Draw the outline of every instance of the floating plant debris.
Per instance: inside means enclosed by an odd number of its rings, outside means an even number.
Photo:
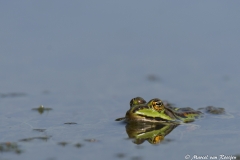
[[[42,105],[41,104],[38,108],[34,108],[31,110],[37,111],[41,114],[45,112],[43,111],[49,111],[53,109],[51,108],[47,108]]]

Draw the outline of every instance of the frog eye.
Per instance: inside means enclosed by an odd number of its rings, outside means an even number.
[[[159,111],[163,109],[164,107],[163,102],[161,100],[157,99],[155,99],[154,101],[153,99],[152,105],[155,110]]]
[[[138,100],[137,98],[137,103],[140,104],[145,104],[146,102],[144,99],[140,98]]]
[[[143,98],[139,97],[134,97],[136,98],[131,99],[130,104],[130,108],[134,105],[145,104],[146,102]]]
[[[162,101],[159,101],[155,103],[155,105],[160,106],[164,105],[163,104]]]

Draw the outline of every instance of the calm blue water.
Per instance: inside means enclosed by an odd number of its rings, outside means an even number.
[[[0,159],[107,159],[147,159],[151,158],[178,159],[184,159],[184,155],[206,155],[213,156],[222,154],[229,155],[235,155],[240,153],[238,149],[240,132],[236,122],[239,118],[240,92],[240,77],[239,73],[240,45],[240,20],[240,2],[212,1],[191,2],[165,1],[70,1],[0,1],[0,17],[1,21],[0,36],[0,143],[17,143],[22,152],[16,155],[14,151],[0,153]],[[202,127],[189,132],[187,126],[179,126],[165,138],[173,141],[155,146],[146,142],[139,146],[132,143],[125,131],[125,125],[114,121],[117,118],[124,116],[129,107],[130,98],[141,96],[148,100],[157,97],[174,103],[180,107],[190,106],[196,108],[212,105],[219,107],[224,107],[226,111],[234,115],[236,119],[217,119],[209,117],[193,123]],[[41,106],[53,109],[40,114],[32,109]],[[32,129],[46,129],[43,133]],[[75,125],[66,125],[67,122],[75,122]],[[62,142],[69,142],[64,146],[58,144]],[[31,141],[20,141],[31,137]],[[91,143],[85,139],[95,139]],[[49,137],[43,140],[38,137]],[[79,143],[82,147],[74,147]],[[150,77],[156,77],[153,81]]]

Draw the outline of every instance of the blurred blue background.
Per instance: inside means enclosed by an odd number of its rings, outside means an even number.
[[[192,91],[204,99],[213,98],[220,99],[232,93],[231,97],[225,97],[229,100],[235,99],[240,92],[239,81],[239,63],[240,39],[239,2],[214,1],[210,2],[202,2],[152,1],[148,2],[142,1],[35,1],[0,1],[0,8],[1,25],[0,30],[0,74],[1,72],[0,83],[1,92],[21,91],[29,93],[39,92],[46,89],[52,91],[70,93],[78,92],[82,96],[106,96],[127,94],[131,97],[139,94],[151,97],[160,95],[169,98],[182,94],[186,96],[193,96]],[[161,78],[166,90],[160,86],[149,86],[142,80],[150,74],[155,74]],[[170,96],[167,92],[173,91]]]
[[[1,92],[21,91],[29,93],[37,92],[45,89],[58,92],[76,92],[85,95],[99,96],[103,95],[107,97],[113,94],[119,96],[127,94],[131,97],[138,94],[144,94],[150,97],[159,95],[168,98],[179,95],[180,92],[186,96],[193,96],[192,91],[204,99],[209,98],[223,99],[227,95],[236,98],[236,94],[240,94],[239,79],[239,63],[240,39],[239,2],[214,1],[210,2],[151,1],[149,2],[141,1],[34,1],[0,1],[0,19],[1,17],[0,38],[0,66],[0,84]],[[167,90],[161,86],[150,86],[141,81],[150,74],[154,74],[160,77]],[[165,94],[171,90],[173,95]]]

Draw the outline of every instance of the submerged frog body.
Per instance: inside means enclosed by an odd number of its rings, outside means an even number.
[[[205,110],[205,112],[217,115],[224,114],[226,113],[224,108],[220,108],[212,106],[208,106],[204,108],[199,108],[199,110]]]
[[[147,103],[144,99],[140,97],[135,97],[137,98],[133,98],[130,102],[130,108],[126,113],[125,117],[117,119],[116,118],[117,121],[125,119],[128,122],[134,121],[137,122],[141,122],[139,121],[146,122],[185,122],[185,123],[194,121],[196,118],[202,115],[202,112],[194,110],[194,109],[188,107],[186,108],[178,108],[167,105],[165,106],[163,102],[159,99],[155,98],[151,100]]]

